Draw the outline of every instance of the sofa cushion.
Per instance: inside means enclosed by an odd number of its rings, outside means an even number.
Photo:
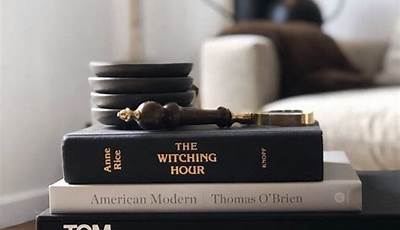
[[[400,87],[381,87],[383,88],[351,90],[300,96],[280,100],[267,105],[263,107],[263,111],[274,109],[300,109],[314,112],[316,118],[320,123],[324,134],[324,150],[342,150],[346,151],[354,167],[359,170],[377,170],[400,169]]]

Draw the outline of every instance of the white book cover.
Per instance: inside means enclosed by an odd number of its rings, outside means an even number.
[[[172,184],[119,184],[71,185],[61,180],[49,186],[50,213],[100,213],[123,212],[223,212],[278,211],[356,211],[362,209],[362,197],[361,182],[352,167],[344,152],[333,151],[324,153],[324,180],[320,182],[292,182],[270,183],[188,183]]]

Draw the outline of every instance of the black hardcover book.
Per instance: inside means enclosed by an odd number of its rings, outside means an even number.
[[[197,127],[189,127],[171,131],[117,130],[100,126],[94,127],[71,133],[65,135],[62,148],[64,173],[65,181],[72,184],[139,183],[206,182],[255,182],[300,181],[321,181],[323,177],[323,161],[322,132],[319,125],[303,127],[237,127],[222,129],[213,126]]]
[[[102,214],[50,214],[46,211],[37,217],[37,230],[121,230],[144,229],[161,229],[165,230],[172,229],[223,229],[273,229],[290,230],[294,229],[299,230],[305,229],[309,230],[314,229],[339,229],[343,230],[350,229],[361,229],[365,230],[374,229],[400,229],[400,183],[400,171],[385,171],[381,172],[360,172],[359,176],[363,184],[362,200],[363,204],[363,212],[321,212],[251,213],[166,213]]]

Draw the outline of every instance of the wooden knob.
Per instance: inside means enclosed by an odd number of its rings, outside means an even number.
[[[127,121],[134,120],[144,129],[162,129],[166,128],[170,129],[178,126],[187,125],[216,124],[221,127],[227,127],[231,125],[232,115],[230,111],[224,107],[220,107],[216,110],[204,110],[192,108],[185,108],[180,106],[175,103],[170,103],[163,106],[156,102],[152,101],[148,101],[141,104],[137,109],[133,111],[128,108],[120,111],[117,115],[120,119]]]

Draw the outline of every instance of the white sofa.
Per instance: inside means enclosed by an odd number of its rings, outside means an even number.
[[[357,90],[350,90],[299,96],[278,100],[279,78],[279,62],[274,45],[268,38],[256,35],[231,35],[212,39],[205,42],[202,48],[201,58],[200,100],[202,108],[215,108],[222,105],[227,107],[234,111],[255,111],[275,109],[302,109],[314,111],[316,118],[319,120],[324,133],[324,150],[345,150],[356,169],[361,170],[371,170],[400,169],[400,87],[396,86]],[[340,47],[352,63],[364,72],[366,77],[372,78],[377,75],[381,68],[387,45],[383,42],[339,42]]]

